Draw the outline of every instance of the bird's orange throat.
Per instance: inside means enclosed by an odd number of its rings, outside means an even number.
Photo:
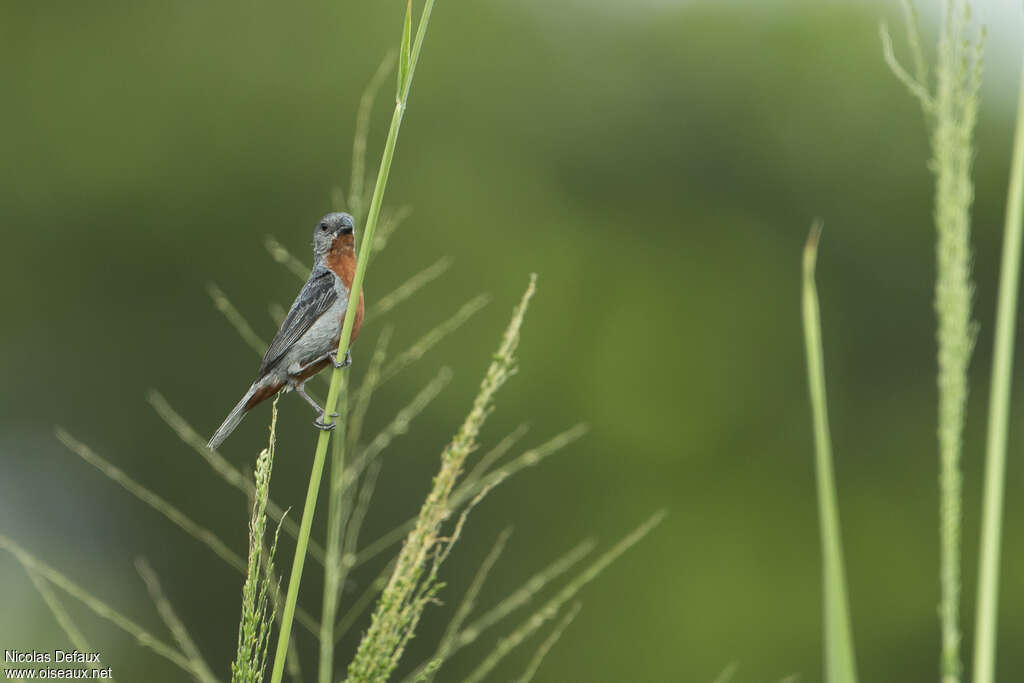
[[[326,256],[325,262],[327,266],[340,277],[346,288],[351,289],[356,269],[356,259],[354,251],[354,237],[350,233],[336,238]]]

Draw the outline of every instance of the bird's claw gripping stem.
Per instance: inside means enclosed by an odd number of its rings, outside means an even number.
[[[322,431],[333,431],[337,427],[337,423],[327,423],[323,421],[323,415],[320,417],[313,421],[313,425],[318,429]],[[333,413],[333,417],[337,417],[337,413]]]
[[[336,369],[341,369],[352,365],[352,359],[350,350],[346,352],[344,360],[340,362],[337,361],[335,355],[332,353],[328,355],[331,365]]]

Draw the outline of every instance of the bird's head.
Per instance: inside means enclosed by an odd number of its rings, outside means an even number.
[[[318,260],[324,259],[336,241],[343,247],[350,248],[354,247],[354,219],[349,213],[333,212],[324,216],[318,221],[313,234],[314,257]]]

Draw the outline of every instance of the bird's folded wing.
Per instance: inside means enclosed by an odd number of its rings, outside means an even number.
[[[257,375],[262,377],[277,364],[292,345],[307,332],[318,318],[331,308],[337,298],[334,281],[335,275],[326,268],[319,266],[313,271],[293,304],[280,328],[269,346]]]

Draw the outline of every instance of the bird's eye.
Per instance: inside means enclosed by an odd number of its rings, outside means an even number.
[[[320,227],[321,230],[325,232],[328,231],[329,227],[326,223],[321,223],[319,227]]]

